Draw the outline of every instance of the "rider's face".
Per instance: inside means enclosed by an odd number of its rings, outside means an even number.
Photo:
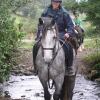
[[[60,4],[60,2],[52,2],[52,6],[54,10],[59,8]]]

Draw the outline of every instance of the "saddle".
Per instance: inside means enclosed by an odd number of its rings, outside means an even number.
[[[77,55],[77,50],[79,47],[78,41],[76,37],[70,37],[69,39],[65,39],[66,42],[70,44],[75,51]]]

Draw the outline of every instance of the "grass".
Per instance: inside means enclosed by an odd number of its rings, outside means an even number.
[[[25,49],[30,48],[30,50],[33,46],[33,43],[31,43],[23,42],[21,48],[27,48]]]
[[[21,42],[21,47],[19,48],[23,48],[28,49],[26,48],[31,49],[32,47],[32,43],[28,43],[24,42],[22,44]]]
[[[95,49],[93,48],[97,49],[100,48],[100,40],[99,36],[100,38],[99,34],[98,36],[89,37],[85,38],[84,43],[85,47],[88,48]]]
[[[26,42],[28,41],[25,41],[21,42],[19,49],[20,48],[31,49],[33,47],[34,43],[34,41]]]
[[[93,53],[90,55],[85,57],[84,59],[88,64],[92,64],[92,65],[96,64],[100,62],[100,53]]]

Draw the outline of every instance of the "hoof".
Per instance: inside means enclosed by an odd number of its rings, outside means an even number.
[[[51,95],[49,94],[45,96],[44,95],[45,100],[51,100]]]
[[[59,100],[59,98],[60,98],[58,94],[54,94],[53,97],[54,100]]]

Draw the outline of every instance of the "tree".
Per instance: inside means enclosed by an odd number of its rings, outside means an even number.
[[[100,0],[95,0],[95,3],[94,0],[88,0],[88,1],[80,3],[80,7],[87,15],[87,20],[91,22],[95,27],[96,25],[96,29],[99,30],[98,33],[100,30]]]
[[[63,3],[63,4],[67,10],[72,10],[72,11],[77,9],[78,5],[79,4],[75,1],[77,0],[64,0]]]

